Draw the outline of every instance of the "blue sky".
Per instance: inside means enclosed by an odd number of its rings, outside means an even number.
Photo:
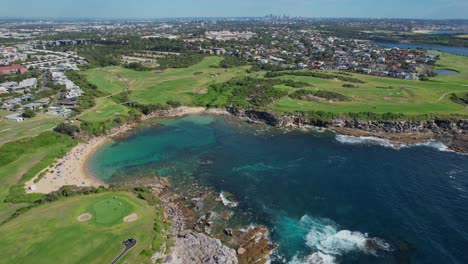
[[[291,16],[324,17],[386,17],[415,18],[461,18],[468,19],[468,0],[23,0],[19,1],[11,0],[0,0],[0,17],[39,17],[82,18],[153,18],[170,17],[245,16],[262,16],[269,13],[278,14],[287,14]]]

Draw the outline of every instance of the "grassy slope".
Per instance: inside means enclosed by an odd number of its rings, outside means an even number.
[[[10,200],[15,200],[16,203],[31,202],[38,199],[41,195],[39,194],[33,194],[25,195],[24,188],[24,183],[52,163],[57,158],[62,156],[74,146],[78,143],[67,136],[50,131],[41,134],[35,137],[22,139],[18,141],[6,143],[0,147],[0,201],[2,202],[7,198]],[[0,207],[0,219],[4,220],[10,216],[18,206],[3,204]]]
[[[4,111],[0,110],[0,144],[2,144],[9,141],[16,140],[20,138],[34,136],[44,131],[49,130],[53,128],[63,120],[63,117],[46,114],[39,114],[33,118],[27,119],[22,122],[18,122],[4,119],[4,116],[12,114],[13,112]]]
[[[133,236],[139,241],[120,263],[145,263],[149,261],[138,254],[147,246],[150,245],[154,232],[152,228],[155,217],[155,210],[144,201],[136,198],[132,194],[122,193],[107,193],[95,195],[74,197],[44,205],[33,209],[25,213],[14,220],[0,226],[2,237],[0,241],[0,263],[109,263],[123,248],[122,241]],[[112,199],[116,196],[130,205],[128,212],[135,212],[140,216],[136,222],[126,223],[120,220],[105,224],[98,224],[101,218],[92,210],[95,204],[107,199]],[[86,222],[78,222],[75,217],[87,212],[94,214],[93,218]]]
[[[10,216],[18,209],[27,205],[28,204],[12,204],[2,203],[8,194],[9,188],[12,185],[17,183],[20,179],[23,174],[30,169],[42,159],[46,156],[46,149],[41,149],[27,154],[22,156],[15,161],[7,165],[0,167],[0,223],[6,220]]]
[[[79,119],[84,121],[91,122],[100,122],[109,120],[119,115],[127,118],[129,109],[126,106],[118,104],[110,98],[100,98],[96,100],[96,106],[89,110],[79,117]]]
[[[307,89],[326,90],[340,93],[352,98],[350,102],[324,102],[295,100],[285,97],[267,107],[278,112],[307,111],[323,111],[339,113],[354,112],[367,112],[384,113],[388,112],[401,113],[412,115],[423,114],[436,114],[440,116],[447,116],[453,114],[468,116],[468,110],[462,106],[451,102],[448,95],[453,92],[459,93],[468,91],[468,73],[468,58],[447,54],[441,54],[442,58],[436,67],[440,69],[455,69],[461,73],[454,75],[440,75],[429,81],[411,81],[392,78],[384,78],[358,74],[353,74],[353,77],[363,80],[366,84],[354,84],[360,88],[343,88],[342,85],[347,82],[299,76],[283,76],[279,78],[310,83],[313,87]],[[104,91],[118,92],[126,83],[132,92],[131,98],[141,103],[164,103],[168,100],[176,100],[185,105],[192,105],[194,96],[211,84],[223,82],[235,77],[258,75],[262,76],[264,72],[249,74],[245,73],[245,67],[229,69],[211,68],[210,65],[216,65],[222,59],[218,57],[209,57],[200,63],[191,67],[183,69],[170,69],[162,73],[156,74],[152,72],[138,72],[118,67],[111,67],[91,70],[86,73],[91,81]],[[106,84],[124,80],[118,88],[110,88]],[[107,76],[102,76],[103,72],[107,72]],[[202,72],[202,74],[193,74],[197,72]],[[118,87],[114,83],[111,87]]]
[[[311,77],[291,76],[277,77],[284,79],[288,79],[307,82],[313,84],[315,89],[327,90],[337,92],[352,98],[351,102],[316,102],[293,100],[289,98],[285,98],[275,103],[271,108],[277,111],[286,112],[300,110],[326,111],[338,113],[347,112],[374,112],[378,113],[393,112],[409,114],[425,114],[429,113],[441,115],[457,114],[461,115],[468,116],[468,110],[462,106],[455,104],[449,100],[447,95],[453,92],[468,92],[468,79],[468,58],[459,56],[444,54],[436,67],[440,69],[454,69],[460,72],[456,75],[439,75],[431,80],[426,82],[418,81],[410,81],[391,78],[383,78],[357,74],[353,74],[353,77],[360,79],[366,82],[365,84],[354,84],[360,88],[343,88],[342,85],[346,82],[331,80],[325,80]]]
[[[87,72],[87,76],[92,83],[98,86],[101,91],[118,92],[120,88],[115,88],[115,85],[109,85],[109,78],[113,79],[113,82],[121,80],[121,86],[128,84],[128,89],[132,92],[130,98],[144,104],[157,103],[165,104],[169,100],[179,101],[185,105],[193,105],[193,96],[204,89],[209,87],[210,84],[224,82],[240,75],[247,75],[244,68],[227,69],[217,68],[211,68],[210,66],[218,64],[222,59],[221,57],[207,57],[201,62],[191,67],[180,69],[169,69],[161,73],[132,71],[121,67],[108,67],[101,69],[92,69]],[[103,72],[108,72],[106,77],[101,76]]]

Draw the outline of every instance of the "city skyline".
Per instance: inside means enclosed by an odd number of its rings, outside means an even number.
[[[430,0],[426,1],[418,0],[409,2],[401,0],[387,1],[380,1],[378,5],[373,0],[298,0],[294,1],[278,0],[259,0],[254,2],[245,0],[231,1],[224,1],[204,0],[195,2],[187,0],[175,0],[168,2],[141,0],[137,4],[122,0],[105,0],[99,1],[83,0],[78,3],[70,0],[53,0],[35,1],[28,0],[20,2],[9,1],[3,5],[7,7],[0,10],[0,17],[7,18],[81,18],[85,19],[94,18],[111,19],[128,18],[141,19],[183,17],[259,17],[267,14],[286,15],[297,17],[329,17],[338,18],[342,17],[369,18],[403,18],[426,19],[468,19],[468,2],[457,0]]]

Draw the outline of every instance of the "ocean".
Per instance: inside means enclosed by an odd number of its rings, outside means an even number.
[[[468,156],[448,151],[442,144],[435,142],[413,146],[396,147],[384,140],[338,136],[330,132],[321,133],[308,129],[286,131],[262,125],[254,125],[226,117],[205,115],[198,115],[175,119],[154,120],[144,125],[128,137],[106,144],[92,156],[89,166],[95,176],[108,181],[122,177],[135,177],[149,170],[161,176],[184,177],[188,174],[202,184],[231,194],[239,204],[238,210],[250,214],[250,223],[265,225],[271,232],[271,239],[280,245],[272,257],[272,263],[328,263],[468,263]]]

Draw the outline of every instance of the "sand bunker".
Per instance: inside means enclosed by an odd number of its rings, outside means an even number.
[[[82,222],[84,222],[89,220],[93,217],[92,216],[90,213],[87,213],[83,214],[77,217],[77,221]]]
[[[123,218],[123,221],[127,223],[135,221],[138,219],[138,215],[136,213],[132,213],[134,214],[131,214]]]

